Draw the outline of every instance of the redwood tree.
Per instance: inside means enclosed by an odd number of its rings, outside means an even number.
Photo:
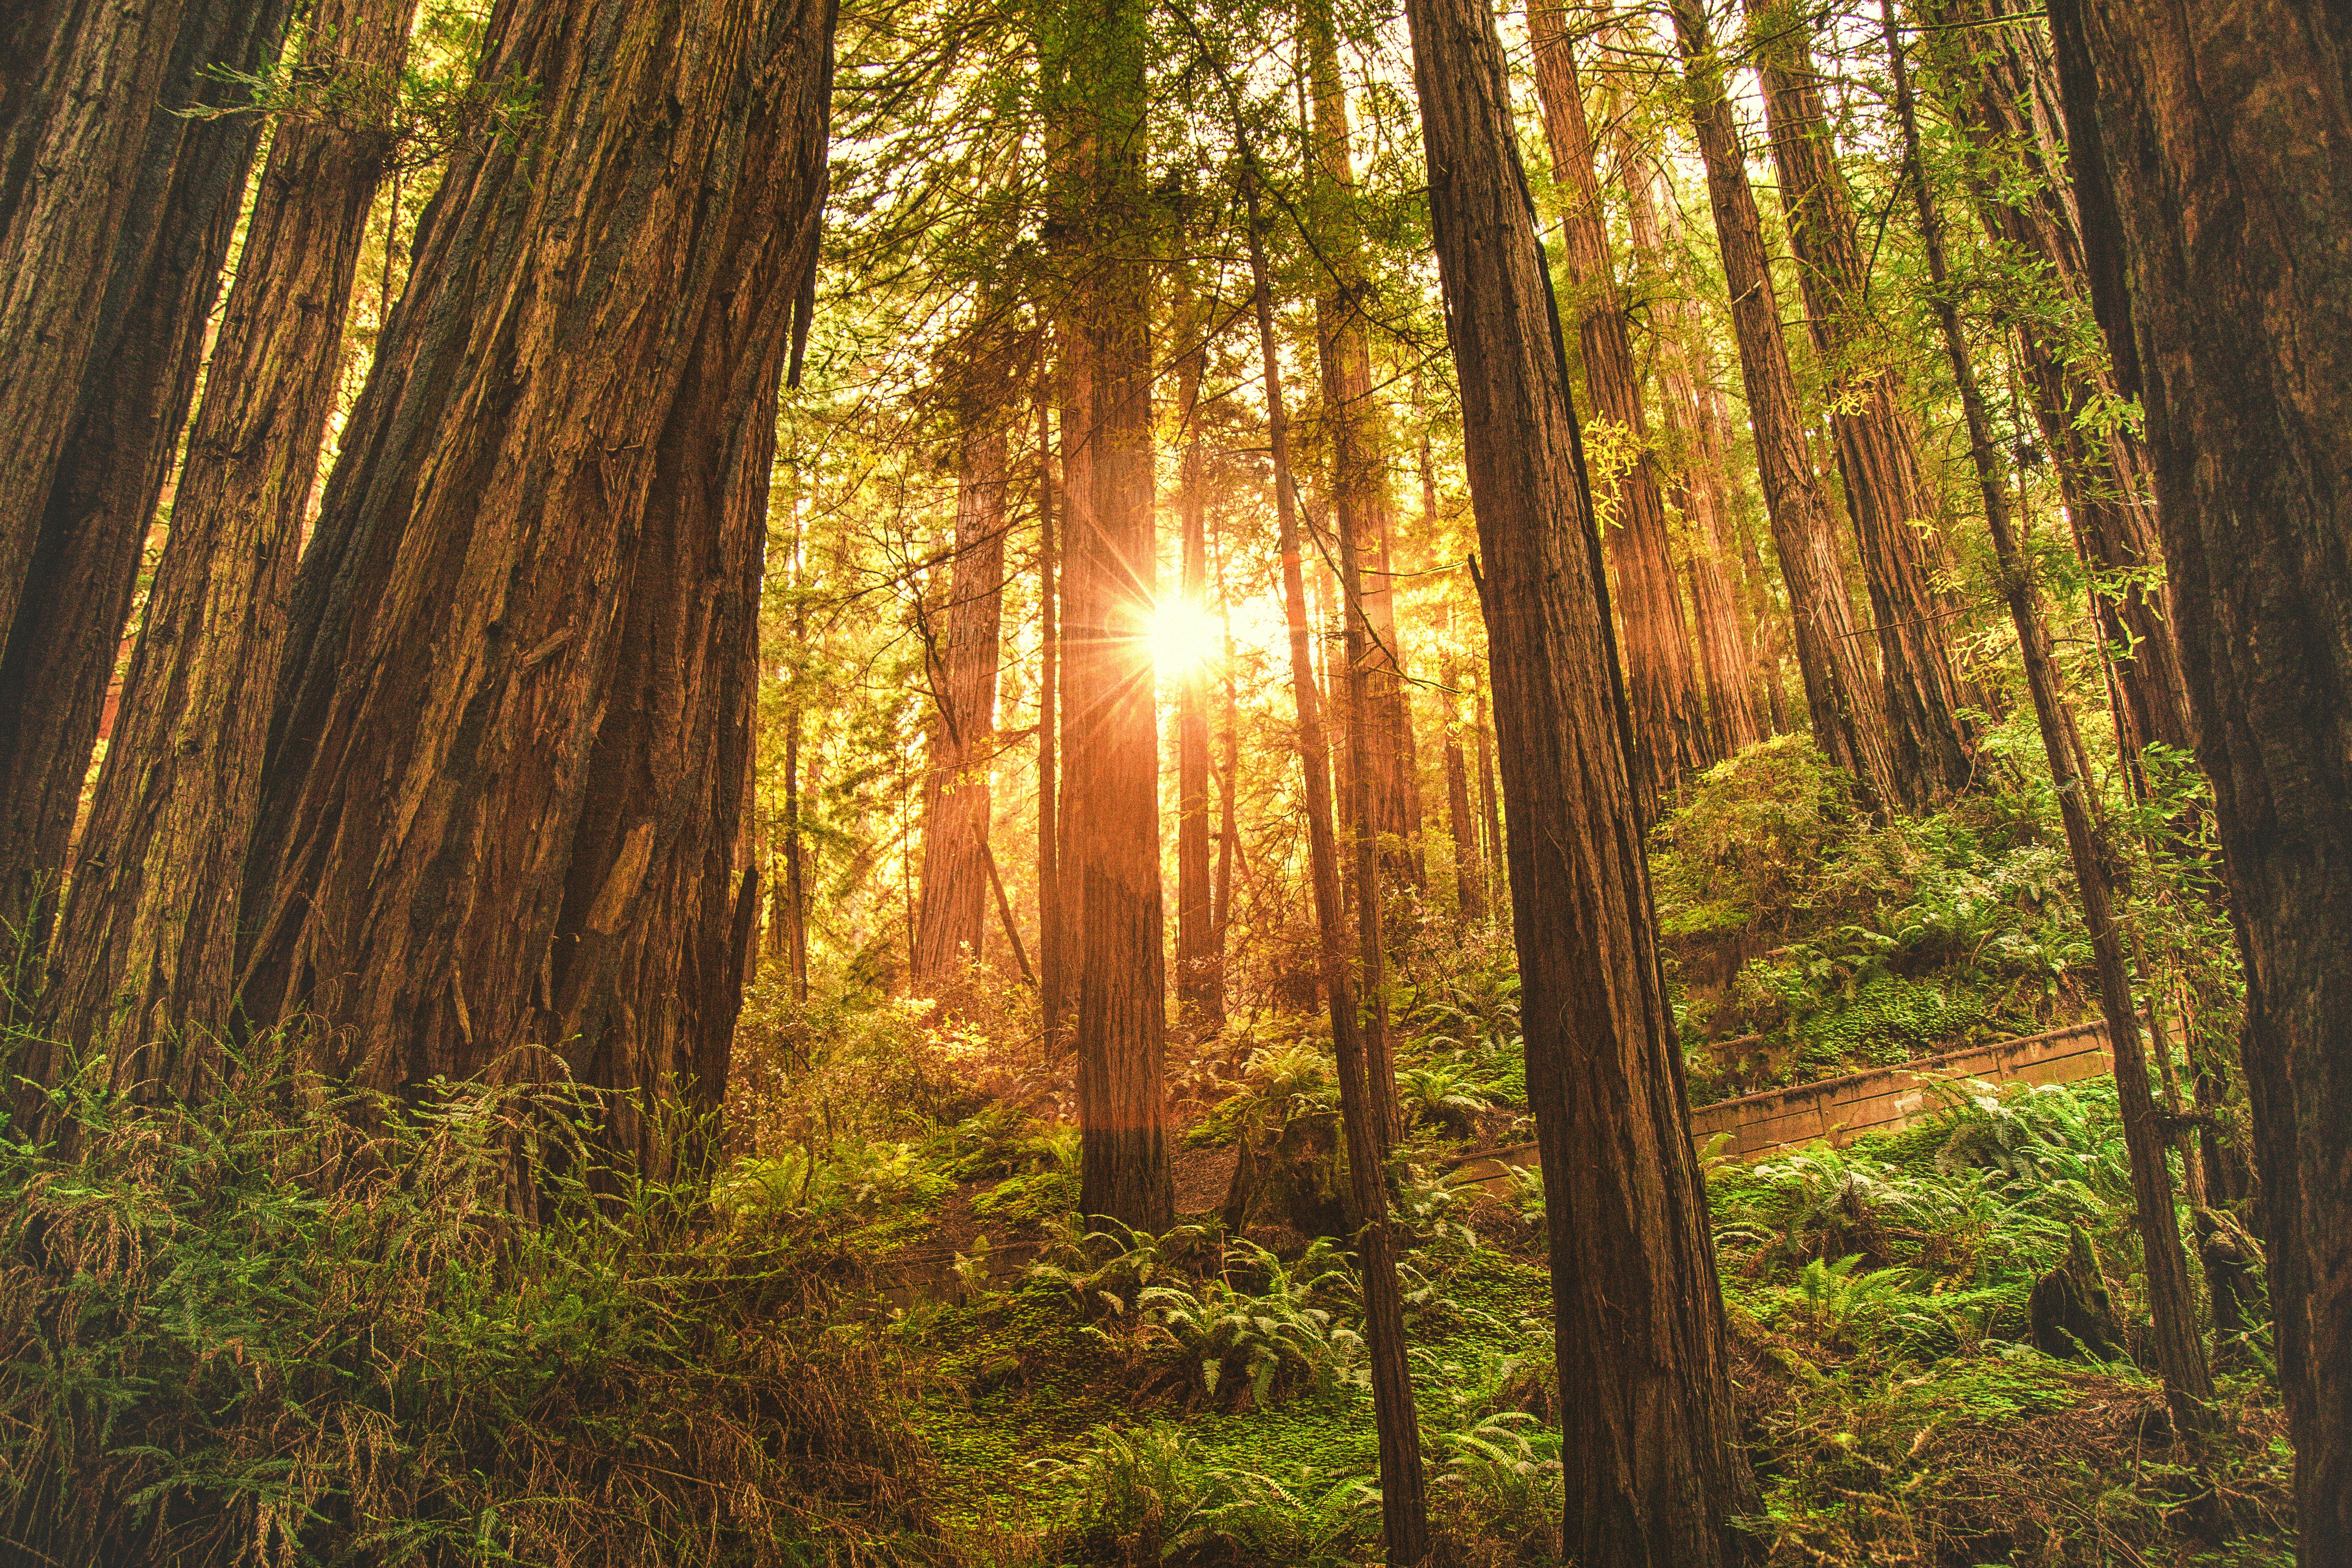
[[[1816,744],[1836,764],[1849,771],[1876,810],[1887,810],[1906,800],[1889,748],[1878,676],[1869,667],[1845,594],[1827,496],[1808,458],[1804,426],[1737,126],[1702,0],[1671,0],[1693,122],[1703,158],[1740,356],[1757,463],[1790,609]]]
[[[1689,1140],[1680,1051],[1659,960],[1633,779],[1629,713],[1611,634],[1606,585],[1559,328],[1517,148],[1504,56],[1489,7],[1474,0],[1408,0],[1438,257],[1462,401],[1469,480],[1482,551],[1483,588],[1502,768],[1530,1103],[1545,1173],[1566,1489],[1564,1556],[1628,1568],[1696,1568],[1745,1561],[1750,1551],[1731,1519],[1754,1508],[1756,1496],[1732,1416],[1721,1303],[1702,1182]]]
[[[47,1033],[79,1042],[111,1033],[118,1081],[141,1072],[139,1048],[165,1031],[228,1023],[240,888],[301,529],[341,374],[342,331],[374,192],[396,145],[397,93],[415,0],[321,0],[310,16],[303,79],[336,110],[288,115],[276,131],[212,358],[205,399],[189,433],[167,539],[118,706],[43,1003]],[[191,1048],[171,1061],[175,1088],[189,1092],[204,1053]]]
[[[2154,484],[2200,761],[2210,777],[2248,981],[2243,1042],[2281,1375],[2295,1443],[2299,1561],[2311,1568],[2352,1564],[2352,969],[2343,959],[2352,916],[2352,345],[2338,326],[2352,309],[2352,265],[2343,237],[2352,220],[2352,20],[2338,11],[2269,0],[2193,8],[2056,0],[2051,11],[2093,298],[2112,345],[2119,387],[2142,398]]]
[[[441,1074],[545,1077],[556,1054],[579,1082],[613,1090],[608,1140],[660,1169],[669,1155],[649,1105],[659,1095],[712,1107],[724,1085],[753,889],[737,871],[750,752],[755,616],[779,380],[814,249],[824,177],[832,14],[823,0],[683,0],[654,14],[622,0],[543,0],[501,15],[483,69],[530,85],[534,112],[520,132],[460,152],[425,215],[411,289],[387,326],[303,562],[247,890],[245,1001],[259,1020],[316,1012],[312,1049],[328,1071],[392,1089]]]

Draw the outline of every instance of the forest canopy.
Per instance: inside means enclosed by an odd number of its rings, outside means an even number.
[[[0,21],[0,1541],[29,1563],[2352,1563],[2352,570],[2343,524],[2352,119],[2344,21],[2277,2],[2168,9],[2096,0],[152,0],[135,8],[33,0]]]

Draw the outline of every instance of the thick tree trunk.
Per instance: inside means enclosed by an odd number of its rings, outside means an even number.
[[[113,724],[42,1007],[49,1036],[79,1043],[111,1038],[119,1084],[164,1073],[176,1092],[193,1093],[208,1051],[194,1039],[152,1061],[141,1047],[194,1026],[211,1030],[229,1024],[239,898],[303,518],[341,370],[341,340],[373,195],[391,149],[387,134],[354,120],[289,118],[278,127],[257,199],[175,492],[169,534]],[[392,114],[415,0],[322,0],[311,16],[306,78],[336,80],[362,114]]]
[[[2352,272],[2342,240],[2352,214],[2352,99],[2342,68],[2352,37],[2341,12],[2264,0],[2190,9],[2058,1],[2050,7],[2094,299],[2114,351],[2120,390],[2140,396],[2200,758],[2210,777],[2247,974],[2245,1056],[2283,1384],[2295,1447],[2300,1562],[2311,1568],[2352,1564],[2352,970],[2343,960],[2352,907],[2352,465],[2341,434],[2352,421],[2352,345],[2336,327],[2352,311]]]
[[[262,125],[257,115],[192,120],[180,110],[241,100],[245,89],[204,74],[209,66],[253,71],[283,31],[287,0],[245,5],[166,3],[152,8],[79,6],[46,60],[41,93],[16,129],[29,159],[0,252],[0,428],[9,435],[0,457],[0,920],[45,931],[56,905],[47,901],[66,858],[155,507],[186,424],[206,329]]]
[[[1340,1082],[1351,1204],[1361,1228],[1358,1236],[1380,1458],[1386,1559],[1400,1568],[1419,1568],[1430,1555],[1423,1476],[1382,1158],[1389,1138],[1368,1078],[1371,1064],[1359,1030],[1356,1000],[1350,985],[1346,917],[1341,902],[1337,835],[1333,823],[1330,758],[1312,661],[1296,497],[1255,185],[1249,193],[1249,243],[1273,460],[1287,636],[1307,814],[1312,890],[1326,994]]]
[[[1360,588],[1349,591],[1364,621],[1362,693],[1347,701],[1348,755],[1342,765],[1343,779],[1356,767],[1360,750],[1370,771],[1361,790],[1347,779],[1341,809],[1356,831],[1375,834],[1381,874],[1396,884],[1420,886],[1420,804],[1413,779],[1413,744],[1399,631],[1394,612],[1390,548],[1393,521],[1389,434],[1372,387],[1360,235],[1347,103],[1328,0],[1307,0],[1303,16],[1313,98],[1315,147],[1310,200],[1319,225],[1318,247],[1329,257],[1334,277],[1327,277],[1317,300],[1318,332],[1327,440],[1332,468],[1332,528],[1360,559]],[[1351,821],[1366,801],[1370,814],[1361,821]]]
[[[740,984],[735,863],[750,737],[753,639],[776,396],[824,189],[831,15],[824,0],[700,0],[653,22],[615,0],[549,0],[514,14],[484,65],[536,89],[530,133],[464,151],[445,178],[419,235],[414,287],[388,327],[304,559],[247,890],[246,1003],[262,1023],[309,1009],[329,1024],[313,1046],[328,1070],[390,1089],[444,1074],[543,1078],[557,1053],[580,1083],[637,1093],[607,1107],[609,1142],[660,1171],[670,1155],[652,1112],[663,1097],[714,1108],[724,1084]]]
[[[2015,311],[2036,419],[2053,460],[2081,552],[2100,575],[2092,600],[2112,656],[2119,695],[2120,741],[2130,757],[2152,741],[2186,751],[2193,747],[2186,680],[2159,575],[2161,555],[2144,449],[2130,429],[2095,416],[2116,390],[2103,356],[2089,355],[2046,309]],[[2017,14],[2013,0],[1934,0],[1927,13],[1947,31],[1927,36],[1941,65],[1953,116],[1987,162],[1976,188],[1979,214],[1990,235],[2020,263],[2042,266],[2045,289],[2077,320],[2091,308],[2079,217],[2065,174],[2054,69],[2042,32],[2031,25],[1965,26]]]
[[[1790,242],[1795,254],[1810,334],[1826,381],[1837,457],[1869,592],[1885,706],[1891,768],[1904,804],[1918,810],[1967,788],[1974,776],[1973,741],[1956,716],[1963,704],[1955,678],[1941,607],[1927,579],[1933,545],[1917,531],[1937,509],[1923,483],[1895,355],[1906,349],[1885,340],[1868,301],[1869,272],[1827,124],[1806,19],[1786,0],[1747,0]]]
[[[1805,430],[1731,105],[1701,0],[1671,0],[1695,128],[1706,167],[1710,196],[1734,318],[1760,478],[1790,607],[1815,741],[1834,764],[1848,770],[1874,810],[1889,810],[1906,799],[1890,754],[1879,677],[1869,666],[1848,603],[1826,495],[1809,460]]]
[[[932,722],[925,797],[920,901],[909,974],[916,984],[939,987],[982,956],[989,895],[986,860],[993,809],[990,775],[996,739],[995,716],[1003,581],[1007,444],[1003,423],[979,398],[967,397],[959,413],[959,469],[954,559],[949,600],[939,618],[941,629],[929,655],[929,679],[938,711]]]
[[[1691,641],[1677,590],[1664,506],[1624,311],[1616,284],[1606,216],[1572,51],[1555,0],[1537,0],[1528,11],[1543,125],[1563,204],[1562,229],[1580,332],[1592,436],[1607,459],[1614,491],[1604,524],[1636,747],[1633,779],[1643,823],[1652,822],[1684,776],[1705,763],[1708,748],[1691,655]]]
[[[2207,1432],[2213,1425],[2211,1380],[2198,1332],[2186,1259],[2180,1242],[2165,1135],[2149,1082],[2131,975],[2112,907],[2111,852],[2092,815],[2077,734],[2062,689],[2029,563],[2012,529],[1988,417],[1957,306],[1951,297],[1938,214],[1920,153],[1914,106],[1892,0],[1882,0],[1897,110],[1943,339],[1961,400],[1979,486],[2063,826],[2095,956],[2098,993],[2112,1047],[2154,1330],[2155,1355],[2176,1426],[2183,1431]]]
[[[1559,328],[1517,154],[1504,57],[1490,9],[1474,0],[1408,0],[1438,256],[1460,389],[1502,758],[1529,1095],[1547,1176],[1556,1351],[1562,1400],[1566,1557],[1628,1568],[1694,1568],[1747,1561],[1750,1541],[1730,1522],[1757,1505],[1732,1413],[1721,1307],[1702,1183],[1688,1135],[1680,1051],[1659,961],[1631,770],[1630,720],[1611,634],[1606,584]]]
[[[1198,658],[1181,673],[1178,720],[1178,882],[1177,992],[1181,1017],[1189,1029],[1202,1036],[1222,1029],[1224,1019],[1224,994],[1211,871],[1209,680],[1212,662]],[[1206,624],[1207,551],[1205,473],[1207,448],[1199,420],[1199,397],[1208,346],[1206,340],[1214,301],[1206,309],[1185,312],[1193,339],[1180,369],[1178,402],[1183,442],[1181,485],[1182,602],[1194,625]]]
[[[1153,508],[1149,195],[1142,182],[1146,99],[1137,0],[1099,0],[1071,21],[1065,57],[1052,64],[1047,99],[1057,120],[1075,128],[1073,230],[1086,235],[1084,274],[1075,281],[1085,369],[1085,502],[1077,500],[1080,475],[1070,471],[1063,632],[1063,913],[1074,938],[1077,1095],[1082,1133],[1081,1212],[1157,1232],[1172,1220],[1163,1091],[1165,1002],[1154,676],[1147,632],[1156,594]]]

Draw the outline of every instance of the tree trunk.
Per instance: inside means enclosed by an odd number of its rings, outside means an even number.
[[[1766,259],[1760,226],[1723,76],[1700,0],[1672,0],[1695,130],[1702,151],[1736,329],[1760,479],[1790,607],[1815,740],[1832,763],[1848,770],[1874,810],[1886,810],[1905,799],[1890,756],[1879,680],[1867,663],[1847,601],[1827,497],[1807,455],[1806,434]]]
[[[653,25],[617,0],[552,0],[515,13],[483,66],[533,88],[538,111],[527,133],[461,152],[421,225],[413,287],[385,334],[304,558],[247,888],[245,1001],[259,1023],[312,1010],[327,1023],[312,1045],[328,1071],[390,1090],[446,1075],[544,1078],[556,1053],[581,1084],[636,1093],[606,1105],[608,1142],[658,1173],[671,1162],[655,1110],[663,1098],[713,1109],[723,1088],[740,983],[734,866],[749,751],[753,640],[776,401],[824,188],[831,19],[823,0],[701,0]]]
[[[1444,651],[1439,683],[1447,792],[1449,831],[1452,841],[1458,916],[1465,921],[1484,920],[1487,914],[1485,871],[1470,801],[1467,768],[1459,729],[1460,669],[1454,649],[1454,613],[1451,597],[1441,601],[1439,634]],[[1436,488],[1430,441],[1425,434],[1419,447],[1424,538],[1435,538],[1437,517]]]
[[[2059,0],[2051,10],[2093,297],[2115,355],[2119,389],[2143,400],[2157,504],[2200,760],[2210,777],[2247,977],[2244,1052],[2283,1385],[2295,1444],[2300,1562],[2313,1568],[2352,1564],[2352,971],[2342,936],[2352,922],[2352,473],[2341,434],[2352,414],[2352,345],[2336,329],[2352,298],[2342,235],[2352,215],[2352,106],[2340,67],[2352,40],[2341,13],[2263,0],[2207,9],[2153,8]]]
[[[1611,476],[1604,533],[1615,573],[1616,602],[1636,749],[1633,775],[1643,822],[1652,823],[1681,779],[1706,760],[1705,722],[1692,667],[1691,641],[1676,586],[1664,501],[1624,312],[1618,292],[1603,203],[1572,51],[1555,0],[1539,0],[1528,10],[1543,125],[1563,204],[1563,238],[1580,334],[1585,386],[1594,412],[1590,427]]]
[[[917,985],[947,983],[982,954],[989,893],[985,861],[993,805],[990,777],[995,743],[1004,553],[1007,444],[1003,423],[978,396],[966,396],[960,410],[958,499],[953,572],[939,643],[929,654],[930,683],[938,711],[931,727],[922,851],[921,894],[910,973]]]
[[[257,115],[192,120],[180,111],[240,101],[245,89],[203,74],[212,65],[253,71],[283,32],[287,0],[239,5],[165,3],[151,7],[82,6],[51,40],[36,95],[16,127],[0,194],[0,428],[9,436],[0,455],[0,921],[46,934],[92,757],[107,687],[115,669],[151,521],[186,423],[206,329],[262,124]]]
[[[1839,465],[1868,588],[1884,691],[1892,774],[1906,806],[1921,810],[1968,788],[1975,773],[1973,740],[1955,715],[1961,706],[1942,610],[1927,580],[1931,544],[1917,530],[1937,509],[1922,481],[1895,355],[1906,350],[1885,340],[1869,303],[1869,269],[1857,237],[1854,214],[1836,163],[1804,19],[1784,0],[1747,0],[1791,247],[1795,252],[1810,335],[1825,376]]]
[[[1914,107],[1892,0],[1882,0],[1896,104],[1939,323],[1963,407],[1976,474],[2063,825],[2095,961],[2098,992],[2113,1052],[2154,1330],[2155,1354],[2174,1422],[2180,1431],[2206,1432],[2213,1427],[2211,1379],[2198,1333],[2186,1260],[2180,1242],[2164,1131],[2150,1087],[2129,968],[2112,908],[2111,853],[2086,800],[2089,787],[2078,765],[2080,743],[2062,691],[2031,569],[2011,527],[1989,422],[1958,309],[1950,292],[1939,218],[1920,153]]]
[[[1177,989],[1181,1019],[1198,1035],[1214,1034],[1225,1021],[1221,946],[1217,942],[1210,847],[1210,730],[1207,708],[1211,661],[1196,658],[1181,674],[1178,718],[1179,786]],[[1194,625],[1206,624],[1207,551],[1205,473],[1207,449],[1199,421],[1199,400],[1214,301],[1185,313],[1187,329],[1194,336],[1180,368],[1179,420],[1184,439],[1180,500],[1182,531],[1182,602]]]
[[[1758,1505],[1732,1415],[1721,1303],[1700,1173],[1689,1142],[1680,1051],[1659,959],[1631,768],[1630,719],[1611,633],[1606,583],[1558,318],[1517,151],[1504,57],[1490,9],[1471,0],[1408,0],[1438,259],[1460,387],[1501,754],[1528,1086],[1547,1179],[1557,1366],[1563,1399],[1564,1556],[1623,1568],[1698,1568],[1748,1560],[1750,1540],[1729,1522]]]
[[[1479,773],[1480,802],[1485,829],[1486,901],[1490,910],[1507,906],[1510,894],[1507,885],[1497,887],[1497,878],[1507,882],[1508,872],[1495,768],[1493,722],[1485,687],[1473,675]]]
[[[259,795],[259,772],[302,525],[341,370],[341,336],[374,193],[391,151],[387,133],[339,119],[289,118],[278,128],[265,171],[174,495],[170,531],[115,716],[43,1004],[47,1034],[64,1041],[113,1040],[116,1082],[124,1085],[165,1071],[176,1093],[193,1094],[208,1050],[193,1038],[155,1061],[142,1048],[173,1034],[229,1025],[241,878]],[[365,113],[391,116],[415,0],[321,0],[311,18],[305,77],[335,79]]]
[[[1173,1218],[1164,1131],[1164,975],[1154,676],[1147,634],[1157,591],[1153,519],[1149,193],[1142,183],[1146,100],[1137,0],[1100,0],[1074,19],[1047,89],[1051,113],[1074,130],[1072,230],[1086,235],[1076,324],[1085,371],[1085,503],[1076,499],[1080,476],[1071,473],[1064,598],[1064,915],[1075,938],[1077,1104],[1082,1131],[1081,1212],[1157,1232]]]
[[[1066,926],[1062,915],[1064,890],[1059,862],[1060,821],[1057,791],[1059,653],[1054,502],[1055,490],[1048,408],[1050,395],[1042,376],[1037,402],[1041,675],[1037,745],[1037,854],[1041,1022],[1048,1061],[1059,1061],[1066,1042],[1065,1020],[1069,1010]]]
[[[1272,452],[1290,661],[1307,814],[1312,887],[1324,982],[1339,1076],[1352,1207],[1360,1228],[1358,1238],[1377,1426],[1386,1558],[1399,1568],[1419,1568],[1429,1557],[1424,1485],[1382,1160],[1388,1139],[1368,1081],[1368,1061],[1349,980],[1346,915],[1341,902],[1337,837],[1332,820],[1330,763],[1312,659],[1296,498],[1255,183],[1249,193],[1249,241]]]
[[[1362,273],[1360,228],[1350,150],[1349,116],[1328,0],[1307,0],[1302,10],[1313,96],[1315,156],[1310,173],[1310,208],[1318,222],[1318,247],[1330,264],[1316,305],[1326,430],[1332,474],[1331,518],[1334,533],[1359,557],[1361,586],[1350,602],[1360,608],[1365,639],[1362,692],[1346,706],[1349,742],[1341,773],[1352,772],[1360,751],[1370,771],[1362,789],[1348,779],[1341,810],[1351,819],[1365,801],[1370,815],[1351,827],[1375,835],[1381,873],[1398,885],[1421,885],[1419,797],[1413,782],[1413,746],[1399,630],[1394,612],[1390,553],[1393,513],[1387,424],[1373,394],[1366,314],[1369,285]]]
[[[1975,183],[1979,214],[1992,241],[2025,265],[2038,264],[2062,316],[2033,308],[2009,312],[2024,345],[2023,363],[2039,427],[2052,455],[2081,553],[2099,575],[2092,596],[2121,695],[2118,739],[2129,758],[2152,741],[2186,751],[2193,747],[2186,681],[2159,576],[2161,557],[2144,448],[2131,430],[2097,413],[2117,392],[2105,356],[2088,355],[2060,322],[2082,319],[2091,306],[2079,217],[2065,173],[2054,70],[2042,33],[2032,26],[1968,26],[2016,14],[2011,0],[1932,0],[1927,14],[1948,32],[1928,35],[1928,47],[1939,56],[1950,110],[1988,166]]]

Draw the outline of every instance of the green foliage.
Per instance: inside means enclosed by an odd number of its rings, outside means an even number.
[[[1856,831],[1851,783],[1803,736],[1785,735],[1751,747],[1699,775],[1684,804],[1663,818],[1653,834],[1652,873],[1662,937],[1715,936],[1748,928],[1765,913],[1793,908],[1810,893],[1817,868]]]
[[[1295,1564],[1301,1568],[1336,1568],[1359,1562],[1359,1551],[1379,1534],[1378,1490],[1361,1478],[1330,1479],[1308,1471],[1286,1483],[1258,1471],[1210,1463],[1198,1440],[1175,1427],[1157,1425],[1126,1431],[1104,1430],[1075,1461],[1043,1460],[1071,1486],[1076,1497],[1066,1521],[1046,1544],[1053,1561],[1086,1564],[1229,1562]]]

